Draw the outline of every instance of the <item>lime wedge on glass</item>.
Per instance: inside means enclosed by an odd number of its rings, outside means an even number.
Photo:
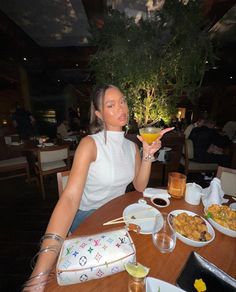
[[[126,263],[125,266],[126,271],[132,276],[138,278],[142,278],[146,277],[149,272],[150,269],[148,267],[141,265],[143,264],[137,263]]]

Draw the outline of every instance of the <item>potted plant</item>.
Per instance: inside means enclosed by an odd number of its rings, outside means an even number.
[[[132,124],[139,126],[155,124],[161,120],[168,124],[172,116],[176,114],[176,105],[182,95],[186,95],[190,98],[197,97],[205,71],[214,61],[212,46],[207,29],[205,29],[199,1],[190,0],[184,3],[174,0],[166,0],[161,10],[154,13],[136,22],[134,18],[128,18],[125,14],[112,10],[104,20],[104,25],[93,29],[93,40],[98,49],[91,59],[91,68],[94,73],[97,85],[110,83],[118,86],[126,94],[130,110]]]

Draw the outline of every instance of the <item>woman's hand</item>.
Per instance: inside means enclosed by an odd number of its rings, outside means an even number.
[[[160,136],[150,145],[146,142],[144,140],[140,135],[137,135],[138,140],[143,143],[143,156],[145,157],[149,155],[154,155],[161,147],[161,142],[160,140],[163,136],[166,133],[173,130],[174,128],[175,127],[171,127],[162,130]]]

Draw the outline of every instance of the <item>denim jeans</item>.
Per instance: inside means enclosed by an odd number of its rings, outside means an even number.
[[[75,216],[71,226],[70,228],[70,232],[73,233],[82,222],[90,215],[96,210],[94,209],[92,209],[87,211],[79,210],[78,210]]]

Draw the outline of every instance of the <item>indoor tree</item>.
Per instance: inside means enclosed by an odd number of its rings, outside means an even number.
[[[102,27],[95,27],[92,32],[94,44],[99,48],[91,58],[91,68],[95,75],[96,85],[113,84],[119,87],[126,94],[131,114],[131,118],[139,126],[154,124],[163,119],[167,124],[176,111],[176,106],[181,96],[185,95],[190,98],[197,97],[206,70],[213,63],[214,57],[208,30],[202,15],[200,1],[189,0],[184,2],[173,0],[166,0],[161,10],[137,21],[116,10],[109,11],[108,15],[104,20]]]

